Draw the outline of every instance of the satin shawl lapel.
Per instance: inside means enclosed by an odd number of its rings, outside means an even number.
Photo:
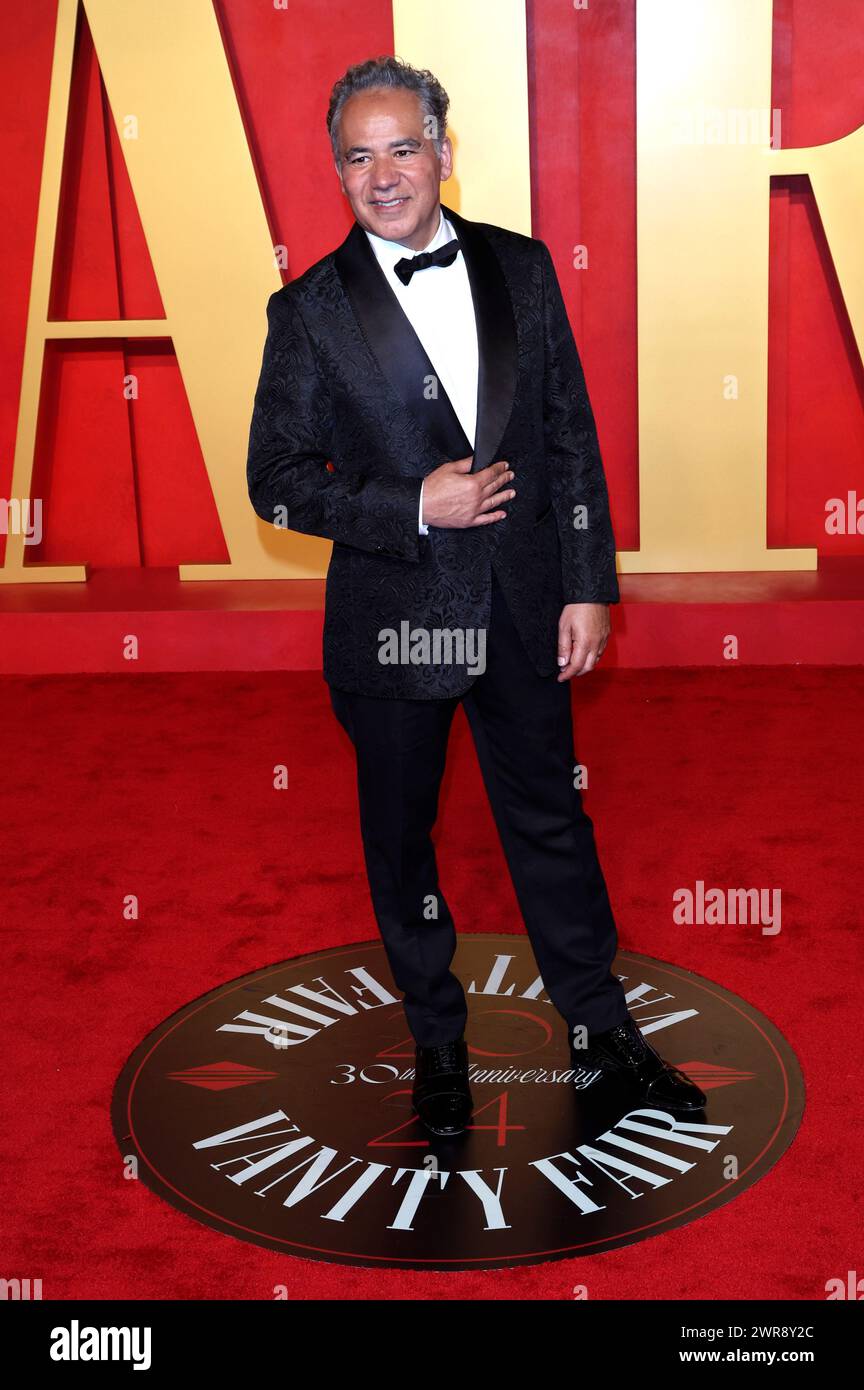
[[[357,222],[335,254],[335,264],[356,318],[381,369],[408,408],[448,460],[474,453],[473,472],[492,461],[512,409],[516,377],[516,330],[507,284],[490,244],[476,226],[444,206],[462,247],[474,304],[478,338],[478,407],[475,445],[473,451],[450,400],[439,381],[437,399],[426,399],[425,388],[428,378],[436,376],[435,369],[376,258],[363,228]]]
[[[477,424],[472,472],[493,462],[513,407],[517,372],[517,336],[512,304],[506,280],[492,247],[477,223],[466,220],[442,203],[443,213],[453,226],[462,246],[474,303],[479,355]]]
[[[427,399],[424,387],[437,373],[377,260],[363,228],[357,222],[335,254],[336,266],[355,316],[382,371],[429,436],[448,460],[470,455],[471,447],[448,396],[439,381],[437,398]]]

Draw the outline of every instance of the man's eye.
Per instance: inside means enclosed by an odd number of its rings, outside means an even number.
[[[368,160],[369,157],[364,155],[356,155],[358,156],[351,157],[348,162],[352,165],[357,165]],[[409,148],[394,151],[395,154],[414,155],[416,151]]]

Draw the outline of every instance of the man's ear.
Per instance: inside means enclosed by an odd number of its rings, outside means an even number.
[[[440,173],[440,180],[443,181],[447,179],[451,176],[453,168],[453,153],[452,144],[449,137],[444,136],[441,146],[440,159],[441,166]]]

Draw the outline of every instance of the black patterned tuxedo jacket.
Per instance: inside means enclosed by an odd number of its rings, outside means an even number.
[[[557,671],[557,623],[565,602],[618,602],[614,541],[600,449],[583,373],[549,251],[543,242],[490,224],[470,221],[443,206],[463,249],[476,315],[479,357],[476,445],[471,446],[430,362],[358,222],[340,246],[268,299],[268,330],[251,423],[247,467],[249,497],[257,515],[270,523],[334,541],[326,582],[323,679],[339,689],[380,697],[443,698],[464,693],[476,677],[468,663],[382,662],[382,634],[479,630],[489,626],[492,564],[528,654],[540,675]],[[506,459],[515,472],[516,497],[504,503],[507,519],[474,528],[417,530],[421,479],[442,463],[473,454],[472,471]]]

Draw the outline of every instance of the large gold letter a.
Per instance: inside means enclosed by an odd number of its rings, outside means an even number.
[[[289,577],[321,572],[330,542],[278,530],[257,519],[247,496],[245,466],[249,423],[266,328],[265,301],[281,282],[249,150],[211,0],[83,0],[167,317],[165,321],[50,323],[47,316],[78,0],[58,0],[57,25],[11,496],[29,498],[44,346],[47,337],[172,338],[231,560],[229,565],[181,566],[183,578]],[[84,579],[81,566],[24,566],[23,536],[10,534],[0,583]],[[125,121],[134,115],[138,138],[124,139]]]

